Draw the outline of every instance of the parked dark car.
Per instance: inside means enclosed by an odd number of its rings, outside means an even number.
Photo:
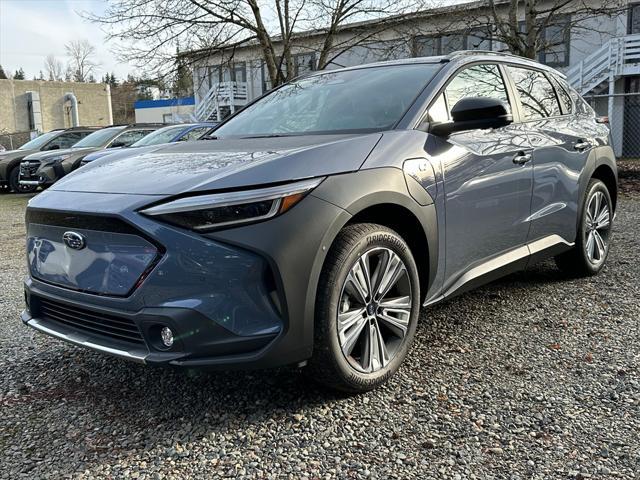
[[[114,148],[95,152],[88,155],[82,160],[81,165],[85,165],[95,160],[109,156],[124,149],[132,149],[142,147],[158,145],[183,141],[189,141],[198,139],[211,130],[216,125],[213,123],[208,123],[195,123],[172,125],[161,128],[153,132],[127,147]]]
[[[43,134],[28,142],[15,150],[6,151],[0,152],[0,191],[4,189],[9,189],[15,192],[30,192],[35,190],[38,186],[22,185],[19,184],[19,172],[20,162],[28,155],[38,152],[43,152],[56,151],[69,148],[88,135],[96,131],[100,127],[73,127],[75,128],[53,130]]]
[[[147,364],[218,368],[257,368],[296,364],[325,385],[353,392],[369,390],[389,380],[410,350],[421,309],[550,256],[570,275],[595,275],[602,269],[609,251],[617,194],[617,170],[607,128],[559,72],[530,60],[504,54],[462,52],[446,56],[397,61],[315,73],[280,87],[243,109],[216,129],[208,141],[174,144],[114,162],[97,162],[75,172],[30,201],[27,213],[27,250],[29,266],[23,322],[37,330],[78,345]]]
[[[85,156],[99,150],[129,146],[164,125],[158,124],[137,124],[108,127],[94,132],[75,144],[70,148],[58,150],[54,152],[44,152],[36,153],[26,156],[20,165],[20,185],[35,188],[39,186],[48,187],[78,167]]]

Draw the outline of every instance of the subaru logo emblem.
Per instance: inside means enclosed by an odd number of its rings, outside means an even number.
[[[84,236],[78,233],[72,231],[68,231],[63,234],[63,240],[66,246],[72,249],[76,250],[80,250],[86,247],[86,240]]]

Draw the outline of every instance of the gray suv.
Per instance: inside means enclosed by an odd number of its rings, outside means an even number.
[[[19,180],[19,169],[21,161],[27,156],[39,152],[52,152],[67,149],[71,147],[85,137],[94,132],[101,127],[72,127],[74,128],[52,130],[37,137],[26,143],[16,150],[0,151],[0,191],[5,190],[26,193],[34,191],[38,186],[24,185],[20,185]]]
[[[246,107],[217,128],[207,141],[175,144],[115,161],[97,161],[67,176],[30,202],[27,212],[27,249],[29,272],[25,285],[27,307],[21,317],[28,326],[74,344],[146,364],[216,368],[257,368],[296,364],[322,383],[345,391],[367,391],[390,379],[409,352],[421,309],[550,256],[570,275],[595,275],[602,269],[609,251],[617,194],[617,172],[608,129],[558,72],[530,60],[501,54],[462,52],[451,55],[381,63],[312,74],[280,87]]]

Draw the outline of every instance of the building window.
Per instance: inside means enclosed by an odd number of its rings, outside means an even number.
[[[414,38],[414,56],[420,57],[444,55],[461,50],[492,50],[492,40],[489,31],[476,30],[471,32],[465,33],[458,32],[440,36],[420,36]]]
[[[236,82],[246,82],[247,77],[246,70],[246,62],[239,62],[229,65],[220,65],[210,66],[208,72],[209,88],[218,83],[233,81]]]
[[[629,4],[627,32],[629,34],[635,34],[640,33],[640,3]]]
[[[571,20],[569,16],[564,16],[554,20],[552,24],[548,25],[545,29],[544,33],[545,49],[539,53],[539,61],[549,66],[558,67],[567,66],[569,62]]]
[[[315,53],[300,53],[292,55],[292,61],[294,68],[293,78],[294,77],[316,70],[317,67]],[[265,62],[262,62],[261,74],[262,78],[262,93],[269,91],[272,87],[268,69]],[[276,59],[277,65],[281,65],[281,70],[284,76],[287,77],[287,66],[280,56]]]

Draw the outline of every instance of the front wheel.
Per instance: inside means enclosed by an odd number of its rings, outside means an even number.
[[[307,369],[314,379],[332,388],[350,392],[362,392],[370,390],[386,382],[397,370],[405,357],[414,337],[420,305],[420,288],[417,268],[409,247],[399,234],[384,226],[369,223],[349,225],[342,230],[328,253],[320,278],[316,303],[314,334],[314,353]]]
[[[564,272],[573,276],[589,276],[598,274],[602,269],[609,252],[611,237],[611,230],[613,219],[613,207],[609,191],[604,183],[597,179],[591,179],[587,187],[582,207],[575,246],[569,251],[555,257],[556,264]]]
[[[20,174],[18,165],[10,171],[9,176],[9,185],[11,190],[15,193],[30,193],[34,192],[38,187],[34,185],[21,185],[19,182],[19,176]]]

